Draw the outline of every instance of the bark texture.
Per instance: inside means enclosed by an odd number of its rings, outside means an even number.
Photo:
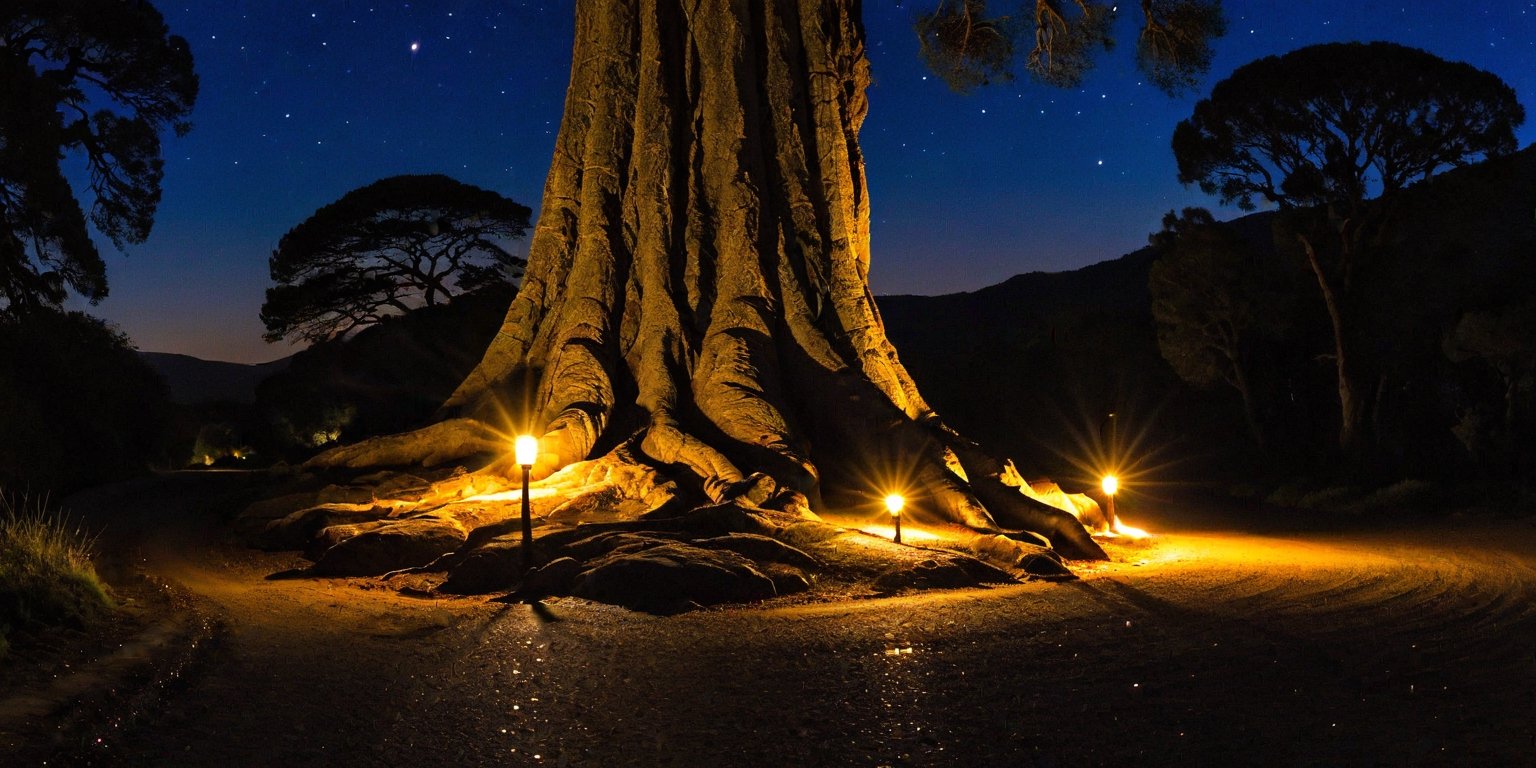
[[[636,456],[712,500],[801,513],[821,505],[823,491],[847,500],[905,491],[915,516],[961,523],[983,532],[1034,530],[1071,558],[1105,556],[1074,516],[1026,497],[1006,481],[1012,470],[945,426],[922,397],[887,338],[869,287],[869,203],[859,142],[870,78],[858,0],[679,2],[675,0],[578,0],[571,83],[523,286],[482,361],[444,405],[445,422],[419,434],[392,437],[322,455],[316,464],[359,466],[444,458],[446,444],[483,448],[486,428],[541,434],[535,480],[627,444]],[[488,470],[516,477],[508,459]]]

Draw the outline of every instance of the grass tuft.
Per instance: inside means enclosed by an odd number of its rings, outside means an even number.
[[[0,491],[0,657],[8,648],[7,636],[15,631],[57,626],[83,628],[106,614],[112,608],[112,602],[94,567],[92,560],[94,542],[77,527],[71,527],[61,513],[48,507],[44,500],[15,497]]]

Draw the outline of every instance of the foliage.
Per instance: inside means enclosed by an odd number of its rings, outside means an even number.
[[[1033,7],[1023,2],[1014,14],[992,14],[985,0],[941,0],[932,10],[918,15],[914,22],[924,62],[955,91],[965,93],[980,85],[1013,79],[1010,66],[1019,50],[1018,40],[1026,35],[1033,37],[1025,57],[1025,69],[1040,82],[1059,87],[1077,87],[1092,68],[1096,52],[1114,47],[1112,30],[1119,6],[1095,0],[1034,0]],[[1208,70],[1213,56],[1211,41],[1225,33],[1225,23],[1219,0],[1141,0],[1143,25],[1137,41],[1137,64],[1153,84],[1168,94],[1176,94],[1195,86],[1197,76]]]
[[[161,196],[162,166],[160,133],[168,126],[184,136],[199,87],[187,41],[169,33],[159,12],[145,0],[12,0],[0,6],[0,303],[0,313],[15,314],[39,307],[58,307],[70,289],[94,303],[107,295],[105,266],[87,231],[86,217],[61,169],[61,161],[71,153],[82,153],[90,170],[91,224],[119,248],[146,240]]]
[[[92,543],[76,528],[71,528],[57,511],[48,508],[40,501],[14,497],[0,489],[0,655],[4,654],[7,633],[47,626],[82,627],[109,611],[112,603],[92,564]]]
[[[420,306],[434,306],[455,295],[494,283],[506,283],[521,275],[524,260],[506,251],[506,242],[525,235],[531,210],[496,193],[440,175],[389,177],[347,193],[287,233],[270,259],[271,276],[276,285],[268,289],[261,313],[268,342],[284,338],[316,342],[340,336]]]
[[[1143,0],[1142,5],[1146,22],[1138,39],[1137,57],[1139,66],[1154,86],[1168,94],[1179,94],[1194,88],[1200,75],[1209,70],[1214,54],[1212,41],[1225,33],[1225,22],[1219,2],[1212,0]]]
[[[1532,388],[1536,385],[1536,299],[1527,298],[1520,302],[1492,309],[1466,312],[1445,337],[1445,354],[1454,362],[1480,360],[1497,374],[1502,392],[1502,418],[1499,422],[1499,436],[1504,447],[1506,463],[1518,471],[1519,453],[1531,447],[1517,443],[1516,435],[1522,432],[1521,425],[1522,403],[1529,401]],[[1476,411],[1464,415],[1458,438],[1473,451],[1481,444],[1478,425]]]
[[[1505,377],[1514,378],[1526,376],[1536,370],[1536,300],[1528,300],[1522,303],[1490,310],[1469,312],[1463,315],[1446,340],[1447,355],[1454,361],[1473,359],[1483,360]]]
[[[913,23],[920,42],[920,56],[927,66],[954,90],[963,93],[996,80],[1005,81],[1013,79],[1009,67],[1014,56],[1015,23],[1010,17],[987,17],[986,0],[958,0],[954,2],[942,2],[933,11],[919,16]]]
[[[125,336],[102,321],[77,312],[38,310],[21,319],[0,322],[0,375],[0,453],[0,486],[59,492],[120,478],[139,472],[158,454],[168,408],[162,380],[138,357]]]
[[[1206,209],[1186,208],[1180,216],[1170,212],[1163,218],[1163,229],[1148,239],[1161,256],[1152,266],[1149,276],[1153,316],[1158,324],[1158,341],[1165,358],[1184,381],[1203,387],[1225,382],[1236,387],[1253,333],[1272,330],[1264,324],[1275,315],[1272,283],[1263,279],[1263,265],[1252,247],[1213,218]]]

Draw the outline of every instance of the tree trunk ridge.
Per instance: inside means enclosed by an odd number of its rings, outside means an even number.
[[[858,132],[866,114],[870,77],[858,0],[577,0],[575,46],[565,109],[523,283],[485,356],[450,397],[434,434],[442,441],[446,424],[489,425],[541,435],[535,481],[640,435],[639,452],[660,467],[689,477],[715,503],[743,499],[752,505],[806,513],[823,504],[822,490],[876,498],[899,488],[914,500],[911,513],[984,531],[1028,530],[1044,535],[1069,557],[1105,557],[1074,516],[1027,497],[1002,481],[1012,470],[945,426],[927,404],[888,340],[869,285],[869,201]],[[408,434],[346,447],[321,455],[315,465],[367,466],[421,453],[442,456]],[[485,445],[482,425],[455,440],[466,449]],[[487,470],[514,474],[505,458]]]

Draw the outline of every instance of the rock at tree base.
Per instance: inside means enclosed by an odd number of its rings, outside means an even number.
[[[402,569],[425,565],[458,548],[467,539],[464,531],[452,521],[429,517],[421,517],[394,522],[369,529],[360,530],[324,550],[311,570],[313,576],[374,576]],[[325,530],[332,533],[338,528],[359,528],[359,526],[336,526]]]
[[[912,565],[899,567],[886,572],[875,579],[873,587],[878,593],[889,593],[909,589],[954,588],[978,586],[985,583],[1006,583],[1015,581],[1008,573],[970,558],[960,557],[949,557],[942,559],[927,559]]]
[[[729,551],[704,549],[679,542],[672,542],[634,552],[615,552],[596,561],[593,566],[576,577],[572,591],[575,596],[650,612],[671,613],[697,605],[702,606],[728,602],[745,602],[767,599],[778,595],[774,581],[756,568],[750,560]]]

